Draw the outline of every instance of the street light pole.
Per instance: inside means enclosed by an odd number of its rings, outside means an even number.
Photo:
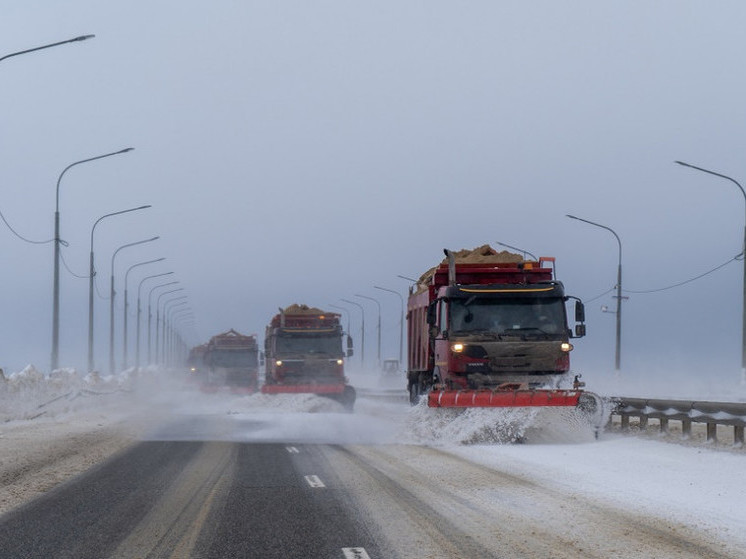
[[[400,300],[401,306],[400,324],[399,357],[399,362],[401,367],[403,365],[402,361],[403,357],[403,341],[404,337],[403,330],[403,326],[405,317],[404,306],[404,300],[401,294],[394,290],[378,286],[374,286],[374,288],[394,294],[398,296]]]
[[[140,305],[141,297],[141,289],[144,282],[150,279],[171,275],[175,272],[172,271],[145,277],[141,280],[138,286],[136,329],[136,358],[135,365],[139,370],[140,362],[140,346],[141,336],[140,331],[141,303]]]
[[[567,217],[604,229],[612,233],[616,239],[618,244],[618,256],[617,293],[616,297],[617,301],[616,310],[616,339],[615,362],[615,368],[617,371],[620,369],[621,341],[622,287],[622,247],[620,238],[612,229],[606,226],[568,214]]]
[[[79,36],[74,38],[45,45],[9,54],[0,57],[0,61],[4,60],[8,58],[28,53],[61,45],[69,43],[83,41],[94,37],[96,36],[91,34],[87,35]]]
[[[746,384],[746,219],[745,217],[744,236],[741,255],[743,263],[742,309],[742,376],[741,380],[742,384]],[[706,169],[680,161],[676,161],[677,164],[687,167],[712,175],[728,180],[737,186],[744,198],[745,206],[745,216],[746,214],[746,192],[740,183],[731,177]]]
[[[184,305],[188,305],[188,301],[183,301],[183,302],[175,305],[170,308],[169,309],[170,316],[168,318],[168,334],[167,342],[164,346],[163,353],[163,362],[170,367],[174,361],[174,349],[176,344],[177,332],[175,324],[177,316],[187,316],[182,313],[192,313],[191,307],[177,310],[176,309]]]
[[[187,294],[182,296],[176,297],[165,301],[163,307],[163,311],[162,315],[163,319],[161,326],[162,332],[161,331],[160,363],[165,365],[166,357],[166,345],[167,343],[166,334],[168,318],[168,314],[173,308],[188,304],[188,301],[184,301],[188,298]],[[169,307],[170,304],[178,301],[181,301],[177,304]],[[158,361],[158,348],[156,351],[156,358]]]
[[[377,335],[377,352],[378,368],[380,371],[382,365],[381,356],[381,306],[379,301],[374,298],[367,296],[359,294],[355,294],[355,296],[375,302],[378,308]]]
[[[94,261],[94,235],[95,229],[99,222],[106,218],[134,211],[150,208],[150,205],[146,205],[135,208],[132,208],[104,215],[97,220],[93,225],[91,231],[90,247],[89,266],[89,293],[88,316],[88,371],[92,373],[94,366],[94,348],[93,350],[94,332],[93,324],[94,320],[94,279],[96,275]]]
[[[158,364],[159,354],[159,346],[162,341],[163,340],[159,340],[160,330],[160,321],[161,317],[160,310],[160,301],[163,296],[180,291],[184,291],[186,289],[182,287],[164,292],[159,295],[156,300],[156,314],[155,337],[155,342],[154,363]]]
[[[364,369],[365,364],[364,361],[365,337],[365,322],[364,307],[360,304],[354,301],[349,300],[345,299],[340,300],[358,307],[361,311],[362,320],[361,321],[361,369]]]
[[[183,364],[186,345],[180,329],[178,331],[176,327],[178,324],[187,325],[192,324],[195,317],[191,309],[183,309],[183,310],[176,312],[172,315],[173,333],[171,347],[169,353],[169,359],[172,364],[177,361]]]
[[[160,238],[157,236],[151,238],[123,245],[114,251],[111,261],[110,284],[110,341],[110,371],[113,375],[115,371],[114,346],[114,306],[115,296],[114,265],[117,254],[122,250],[126,248],[154,241]]]
[[[152,295],[154,291],[162,287],[171,286],[179,283],[179,280],[169,282],[160,284],[153,287],[150,291],[148,295],[148,329],[147,333],[148,345],[148,365],[153,364],[151,348],[151,343],[152,337],[151,333],[152,311]]]
[[[53,310],[51,369],[52,371],[58,368],[59,348],[59,308],[60,304],[59,297],[60,245],[60,223],[59,200],[60,183],[63,177],[68,170],[73,167],[81,164],[116,155],[128,152],[134,149],[132,147],[121,150],[74,162],[66,167],[60,174],[57,181],[56,190],[56,200],[54,222],[54,266],[53,289]]]
[[[128,276],[132,269],[142,266],[163,261],[165,260],[165,256],[160,258],[137,263],[129,267],[125,274],[124,289],[124,304],[123,337],[123,360],[122,369],[126,371],[128,364]]]

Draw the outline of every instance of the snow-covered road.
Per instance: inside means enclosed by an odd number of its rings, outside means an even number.
[[[504,415],[495,427],[495,410],[432,416],[439,411],[360,397],[353,415],[341,413],[334,402],[309,396],[272,397],[259,395],[204,394],[157,377],[93,381],[58,382],[53,390],[40,378],[21,389],[3,388],[0,397],[5,415],[0,427],[0,510],[6,511],[99,462],[137,439],[222,440],[237,442],[287,442],[321,445],[331,468],[354,495],[365,521],[402,557],[440,556],[469,557],[469,551],[511,549],[523,556],[572,557],[746,557],[746,493],[740,474],[746,465],[746,451],[727,447],[687,446],[656,438],[603,434],[597,442],[589,429],[565,417]],[[528,419],[536,427],[525,432],[524,444],[500,444],[492,441],[515,435],[517,424]],[[194,421],[195,430],[174,429],[173,418],[208,417],[210,422]]]

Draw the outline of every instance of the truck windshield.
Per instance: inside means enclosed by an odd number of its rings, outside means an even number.
[[[216,350],[210,352],[209,361],[214,366],[230,368],[235,367],[256,367],[258,363],[257,355],[256,351],[217,350]]]
[[[343,355],[341,338],[338,334],[333,336],[277,336],[275,349],[278,356],[319,354],[331,357],[340,357]]]
[[[479,332],[487,332],[501,334],[518,334],[528,336],[565,335],[567,331],[564,303],[561,299],[547,298],[530,298],[517,299],[495,298],[471,298],[462,300],[453,298],[450,303],[450,331],[466,333]]]

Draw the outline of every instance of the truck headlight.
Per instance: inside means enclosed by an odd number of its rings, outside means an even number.
[[[341,359],[337,359],[336,363],[339,365],[343,365],[343,360]]]
[[[567,342],[563,342],[562,344],[561,342],[560,348],[562,352],[569,352],[573,350],[574,346],[571,344]]]
[[[456,353],[461,353],[464,349],[464,344],[460,343],[455,343],[451,345],[451,350]]]
[[[282,366],[283,362],[281,360],[277,360],[275,363],[276,366]]]

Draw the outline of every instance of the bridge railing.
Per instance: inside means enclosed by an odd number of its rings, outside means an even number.
[[[613,405],[611,414],[620,416],[622,429],[629,429],[631,416],[639,418],[640,429],[647,429],[649,419],[658,419],[660,432],[668,432],[669,420],[680,421],[682,429],[682,437],[687,438],[691,436],[692,423],[706,424],[706,441],[711,442],[717,442],[717,425],[733,427],[733,444],[737,446],[744,446],[744,429],[746,425],[746,403],[713,402],[705,401],[689,401],[658,399],[644,399],[636,398],[616,397],[610,399]]]

